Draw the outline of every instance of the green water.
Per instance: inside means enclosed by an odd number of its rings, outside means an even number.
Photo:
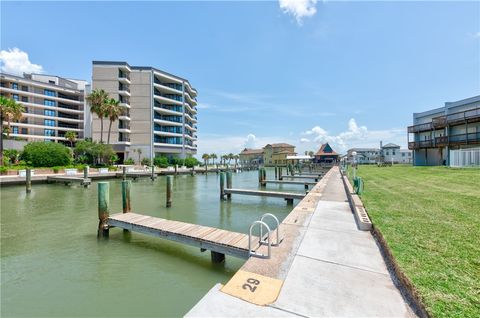
[[[97,219],[97,185],[95,181],[89,189],[59,185],[34,184],[31,194],[27,195],[23,186],[4,187],[0,189],[1,209],[1,317],[48,317],[93,316],[97,317],[182,316],[216,283],[225,283],[243,264],[244,260],[226,256],[225,264],[211,264],[209,251],[202,253],[196,248],[136,233],[125,235],[121,229],[111,229],[109,241],[98,241],[96,237]],[[160,177],[153,182],[146,178],[132,183],[132,212],[246,233],[250,224],[264,213],[274,213],[281,221],[291,210],[282,199],[234,195],[231,202],[219,202],[218,175],[179,176],[174,178],[173,208],[165,209],[165,177]],[[258,187],[256,171],[234,174],[233,187],[254,189]],[[119,180],[109,180],[111,212],[121,212],[121,184]],[[303,192],[303,186],[269,185],[267,189]]]

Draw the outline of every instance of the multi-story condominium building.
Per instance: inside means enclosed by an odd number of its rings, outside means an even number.
[[[47,141],[66,142],[65,135],[67,131],[74,131],[78,139],[84,138],[84,117],[90,115],[86,113],[85,100],[85,94],[89,92],[90,87],[86,81],[67,79],[62,77],[39,74],[25,74],[21,77],[5,73],[0,73],[0,93],[1,95],[15,100],[23,105],[25,110],[20,121],[11,124],[11,132],[10,136],[30,141],[38,141],[43,140]]]
[[[480,165],[479,159],[480,157],[480,95],[455,102],[446,102],[444,107],[438,108],[420,113],[413,113],[413,126],[408,127],[409,141],[409,149],[413,150],[413,161],[414,165],[451,165],[455,166],[470,165]]]
[[[278,164],[286,164],[287,162],[286,158],[289,156],[296,155],[295,146],[285,143],[278,143],[274,144],[268,144],[263,148],[264,152],[263,155],[263,159],[265,166],[272,166]]]
[[[111,143],[121,160],[128,158],[138,159],[140,153],[140,158],[152,158],[160,155],[184,157],[196,154],[197,148],[196,142],[197,138],[197,92],[186,79],[165,72],[152,67],[132,66],[125,62],[101,61],[93,61],[92,89],[104,89],[111,97],[119,100],[121,106],[125,108],[124,114],[112,128]],[[94,114],[92,126],[92,136],[94,140],[100,140],[100,121]],[[103,139],[106,140],[106,131]]]

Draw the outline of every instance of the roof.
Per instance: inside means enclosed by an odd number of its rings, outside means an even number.
[[[348,152],[353,152],[351,151],[361,152],[365,152],[380,151],[380,149],[378,148],[352,148],[347,151]]]
[[[263,148],[269,147],[267,146],[271,146],[272,148],[289,147],[295,147],[295,146],[290,144],[284,143],[276,143],[272,144],[268,144]]]
[[[391,143],[389,143],[385,145],[381,148],[398,148],[401,146]]]
[[[324,143],[326,144],[322,144],[322,145],[315,155],[318,156],[324,156],[331,155],[329,156],[335,155],[333,156],[338,156],[339,154],[334,151],[328,143]]]
[[[263,154],[263,149],[251,149],[246,148],[239,154],[243,155],[254,154]]]

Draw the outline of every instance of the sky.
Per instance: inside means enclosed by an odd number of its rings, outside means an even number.
[[[275,1],[192,1],[170,2],[160,1],[138,2],[93,1],[75,2],[34,2],[0,1],[1,22],[0,68],[6,72],[38,72],[91,81],[92,60],[124,61],[137,66],[152,66],[188,79],[198,91],[198,155],[205,153],[237,153],[244,148],[259,148],[268,143],[287,142],[295,145],[298,153],[317,150],[322,143],[328,142],[341,154],[351,147],[378,147],[380,140],[407,146],[406,127],[412,124],[413,113],[443,106],[445,102],[460,100],[480,94],[480,2],[434,2],[354,1],[279,0]]]

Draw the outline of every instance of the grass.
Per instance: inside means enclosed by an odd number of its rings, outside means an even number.
[[[361,197],[374,224],[382,233],[400,267],[410,279],[419,293],[428,312],[435,317],[480,317],[480,169],[454,169],[443,167],[416,167],[399,165],[392,167],[360,166],[356,174],[364,179],[365,190]]]

